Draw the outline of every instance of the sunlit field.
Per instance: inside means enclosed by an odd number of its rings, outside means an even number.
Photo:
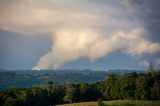
[[[103,101],[103,103],[104,103],[108,106],[160,106],[160,101],[150,101],[136,100],[131,101],[133,100],[114,100],[112,101]],[[83,102],[79,103],[74,103],[70,104],[56,105],[59,106],[98,106],[98,103],[96,102]]]

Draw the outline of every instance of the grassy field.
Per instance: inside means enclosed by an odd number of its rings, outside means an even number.
[[[108,106],[160,106],[160,101],[149,101],[135,100],[131,101],[133,100],[115,100],[113,101],[103,101],[103,103],[104,103]],[[59,106],[97,106],[97,102],[82,102],[80,103],[66,104],[60,105],[56,105]]]

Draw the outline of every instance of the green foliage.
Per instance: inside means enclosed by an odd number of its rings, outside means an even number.
[[[51,88],[53,89],[46,87],[37,87],[22,89],[10,89],[3,91],[0,92],[0,106],[44,106],[53,105],[59,103],[63,103],[63,99],[62,98],[64,97],[65,91],[63,87],[63,86],[58,85],[60,86],[54,87]],[[49,92],[52,91],[54,92]]]
[[[4,91],[0,91],[0,106],[46,106],[58,104],[68,102],[72,103],[75,102],[92,101],[96,101],[98,100],[98,104],[100,106],[106,106],[102,101],[101,99],[97,100],[99,99],[97,98],[102,98],[104,100],[124,99],[145,100],[160,100],[160,72],[157,72],[153,71],[155,72],[150,72],[145,74],[129,73],[125,73],[127,74],[116,76],[118,75],[109,75],[106,79],[106,80],[98,82],[93,84],[79,83],[75,84],[59,85],[49,81],[47,86],[37,87],[27,88],[23,89],[18,88],[5,90]],[[125,105],[128,106],[129,104]]]
[[[50,81],[49,80],[48,85],[51,89],[53,85],[53,83],[54,82]]]
[[[72,103],[74,101],[76,92],[76,89],[73,85],[69,84],[67,85],[66,86],[66,94],[64,98],[64,101]]]
[[[108,106],[104,103],[103,103],[102,99],[98,99],[98,106]]]
[[[154,84],[150,89],[150,97],[155,100],[158,99],[160,100],[160,83],[159,82],[155,82]]]

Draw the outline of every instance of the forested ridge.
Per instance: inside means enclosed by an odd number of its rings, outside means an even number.
[[[139,70],[107,70],[109,71],[93,70],[86,69],[80,70],[76,69],[60,70],[43,70],[39,71],[35,70],[4,70],[0,69],[0,90],[3,90],[11,88],[29,88],[35,86],[43,86],[47,85],[49,81],[51,81],[55,83],[61,84],[76,83],[80,82],[91,83],[95,83],[103,80],[109,75],[114,73],[115,74],[121,74],[134,72],[141,73],[145,73],[145,71]]]
[[[91,84],[85,83],[78,83],[74,84],[68,83],[69,84],[60,85],[51,81],[49,81],[47,86],[40,86],[29,88],[14,88],[6,90],[0,91],[0,106],[46,106],[58,104],[69,103],[77,102],[90,101],[96,101],[101,98],[103,100],[114,100],[119,99],[126,100],[124,99],[139,100],[160,100],[160,72],[152,71],[154,72],[142,73],[135,73],[137,72],[122,74],[124,75],[118,75],[112,74],[108,76],[105,80],[95,83]]]
[[[0,70],[0,90],[2,90],[10,88],[29,88],[35,86],[43,86],[48,84],[48,81],[52,81],[59,84],[76,83],[80,82],[93,83],[104,80],[107,75],[111,74],[111,72],[101,71],[87,70],[73,70],[69,69],[71,70],[45,70],[41,71],[33,70]],[[122,71],[121,73],[123,73]]]

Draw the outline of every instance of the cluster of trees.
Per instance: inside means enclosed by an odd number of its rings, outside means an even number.
[[[50,81],[48,82],[48,86],[19,89],[11,89],[5,90],[0,92],[0,106],[46,106],[58,104],[67,103],[86,101],[96,101],[100,98],[104,100],[126,99],[143,100],[160,100],[160,72],[150,72],[145,74],[143,73],[138,74],[136,73],[127,73],[123,75],[113,75],[115,74],[109,75],[106,79],[106,80],[98,82],[93,84],[81,83],[74,84],[58,85]]]
[[[101,97],[103,97],[103,99],[111,100],[112,99],[127,99],[144,100],[160,100],[160,73],[158,72],[150,72],[146,74],[142,73],[141,74],[133,73],[128,73],[121,76],[114,75],[110,75],[105,81],[100,82],[96,84],[98,91],[100,91]]]
[[[48,86],[39,87],[25,88],[14,88],[3,91],[0,92],[0,106],[48,106],[60,103],[63,103],[63,98],[65,95],[65,86],[59,85],[54,86],[53,82],[48,82]]]

